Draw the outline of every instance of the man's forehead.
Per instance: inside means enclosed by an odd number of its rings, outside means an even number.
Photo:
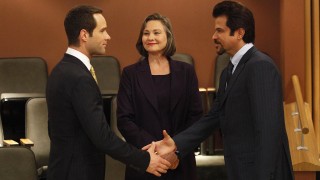
[[[227,17],[225,16],[219,16],[215,18],[215,23],[224,24],[226,24],[227,20]]]
[[[94,14],[94,17],[97,24],[97,26],[104,27],[108,26],[107,25],[107,24],[106,20],[102,14]]]
[[[227,22],[227,17],[225,16],[219,16],[215,18],[214,21],[214,25],[216,28],[218,27],[222,28],[220,27],[225,27]]]

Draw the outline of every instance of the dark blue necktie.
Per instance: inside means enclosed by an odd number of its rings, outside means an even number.
[[[227,74],[226,83],[228,84],[229,81],[232,75],[233,68],[234,66],[231,61],[230,61],[227,67]]]

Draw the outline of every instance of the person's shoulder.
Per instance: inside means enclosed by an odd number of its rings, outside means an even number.
[[[130,77],[134,77],[136,73],[137,74],[140,71],[146,71],[144,70],[148,67],[145,67],[143,60],[139,60],[133,64],[126,66],[123,68],[122,74],[124,74]]]
[[[259,50],[257,48],[252,55],[250,59],[248,64],[262,64],[260,63],[265,64],[263,63],[274,65],[274,61],[271,56],[267,53]]]
[[[67,79],[76,79],[81,78],[90,77],[91,74],[87,72],[85,65],[82,65],[80,61],[78,59],[74,58],[66,58],[64,57],[53,69],[50,75],[50,76],[54,76],[63,77]],[[80,62],[77,62],[78,61]]]
[[[123,71],[129,72],[127,71],[131,72],[129,71],[134,71],[140,66],[141,62],[140,59],[139,61],[133,64],[128,65],[123,68]]]
[[[269,53],[263,51],[257,50],[256,49],[255,56],[262,58],[260,59],[266,59],[267,60],[271,59],[271,57]]]
[[[274,70],[278,71],[278,68],[274,61],[270,56],[271,55],[264,53],[266,52],[262,52],[258,50],[252,55],[252,56],[248,62],[246,64],[247,69],[248,69],[251,71],[262,71],[260,72],[268,71],[270,72]]]

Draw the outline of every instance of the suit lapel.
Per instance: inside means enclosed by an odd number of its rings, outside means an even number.
[[[180,67],[178,65],[176,61],[171,59],[169,62],[170,62],[170,71],[171,75],[170,90],[170,101],[171,99],[170,105],[170,109],[172,112],[182,95],[183,86],[181,86],[187,82],[184,82],[186,78],[184,78],[184,74]]]
[[[252,54],[256,52],[257,50],[254,46],[248,50],[241,59],[234,72],[230,79],[225,92],[222,97],[221,105],[222,104],[224,104],[224,102],[226,99],[228,95],[228,94],[234,85],[237,79],[241,73],[244,68],[247,61],[251,58]],[[226,83],[225,83],[226,81],[224,80],[224,87]],[[223,71],[225,72],[224,74],[227,72]]]
[[[77,65],[81,67],[88,75],[88,76],[92,77],[92,80],[95,81],[94,78],[93,78],[91,73],[82,61],[75,57],[71,55],[67,54],[66,53],[62,61],[68,63],[72,63]],[[98,89],[100,92],[100,89],[97,83],[94,83]],[[100,93],[101,95],[101,92]]]
[[[147,99],[157,112],[158,112],[158,103],[157,98],[155,92],[154,82],[153,82],[150,68],[148,62],[148,61],[146,58],[140,62],[138,69],[138,82],[144,95],[145,95]]]

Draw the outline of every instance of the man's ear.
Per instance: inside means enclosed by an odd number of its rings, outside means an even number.
[[[245,34],[245,30],[242,28],[240,28],[236,30],[237,32],[237,39],[240,39],[238,40],[242,39]]]
[[[87,42],[87,40],[89,36],[89,34],[87,30],[83,29],[81,29],[79,37],[80,39],[80,41],[85,42]]]

